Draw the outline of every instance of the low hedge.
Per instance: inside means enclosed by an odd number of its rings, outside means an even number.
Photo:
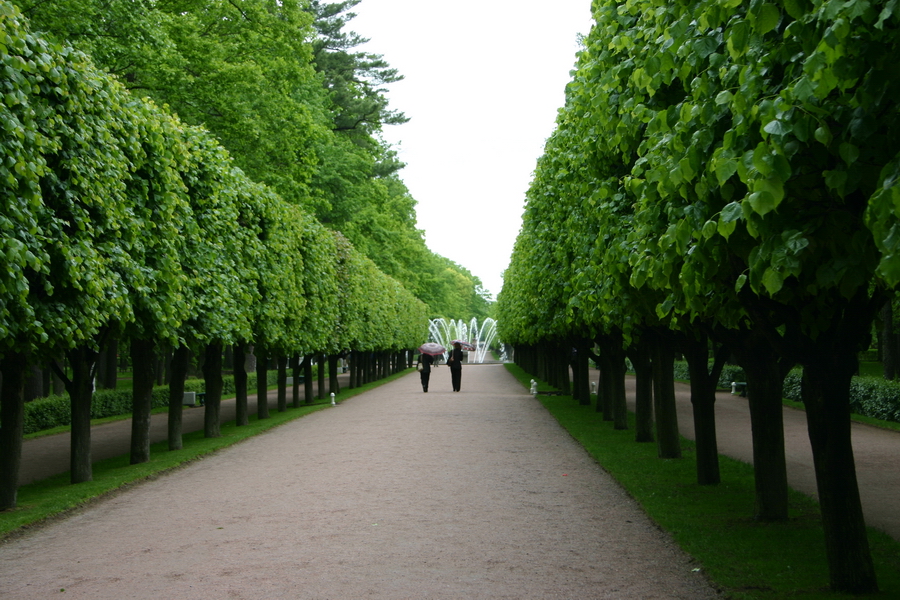
[[[67,394],[33,400],[25,404],[24,419],[24,433],[27,434],[71,424],[70,400]],[[91,419],[99,419],[132,413],[132,390],[107,390],[94,391],[91,407]],[[152,409],[168,406],[169,385],[155,386],[152,395]],[[185,392],[205,392],[205,382],[201,379],[192,378],[185,381]],[[223,396],[231,396],[235,394],[234,376],[224,376],[223,381]],[[256,373],[249,373],[247,386],[249,393],[255,393],[256,383]],[[268,385],[276,383],[277,371],[268,371]]]
[[[877,376],[854,376],[851,381],[850,396],[850,406],[852,412],[859,415],[892,422],[900,422],[900,382],[889,381]],[[782,396],[786,399],[798,402],[802,402],[802,368],[794,368],[785,377]],[[739,367],[727,364],[719,381],[719,387],[730,390],[732,381],[746,381],[743,371]],[[675,361],[675,379],[690,380],[686,361]]]

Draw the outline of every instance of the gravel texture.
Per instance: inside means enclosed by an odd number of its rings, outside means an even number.
[[[461,393],[450,392],[449,369],[436,368],[428,394],[422,393],[417,372],[266,433],[179,470],[92,505],[78,513],[0,546],[0,598],[11,600],[59,598],[78,599],[431,599],[704,599],[718,596],[696,567],[500,364],[464,366]]]

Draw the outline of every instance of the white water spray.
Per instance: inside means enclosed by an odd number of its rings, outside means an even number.
[[[474,357],[473,363],[482,363],[490,347],[496,336],[496,321],[491,318],[487,318],[479,325],[477,318],[472,318],[467,324],[462,320],[448,320],[442,318],[431,320],[429,326],[430,341],[437,342],[449,350],[451,346],[450,342],[456,339],[466,341],[475,346]],[[445,353],[445,360],[449,353]]]

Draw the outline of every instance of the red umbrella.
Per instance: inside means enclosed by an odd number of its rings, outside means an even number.
[[[434,355],[441,355],[445,353],[446,349],[441,345],[434,342],[428,342],[421,345],[418,349],[419,352],[423,354]]]
[[[460,344],[463,350],[471,351],[475,351],[476,347],[472,344],[461,340],[454,340],[450,343],[454,345],[456,344]]]

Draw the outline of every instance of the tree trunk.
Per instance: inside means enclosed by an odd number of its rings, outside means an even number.
[[[325,399],[326,366],[326,356],[323,354],[317,354],[317,377],[318,399]]]
[[[247,352],[247,343],[244,341],[239,341],[233,348],[233,374],[235,389],[235,398],[236,426],[247,426],[249,422],[248,393]]]
[[[350,375],[349,388],[353,389],[359,386],[358,381],[357,364],[358,360],[356,351],[351,351],[348,356],[349,362],[349,369]]]
[[[306,404],[313,404],[315,399],[314,396],[312,366],[312,355],[305,356],[303,361],[304,379],[304,399]]]
[[[601,346],[599,353],[596,358],[600,373],[600,382],[598,392],[598,400],[596,411],[603,413],[603,421],[609,422],[613,421],[613,415],[612,411],[613,401],[613,397],[615,393],[615,385],[613,373],[612,361],[607,342]]]
[[[302,375],[301,366],[301,359],[299,355],[294,355],[291,359],[291,366],[293,382],[292,387],[292,406],[297,409],[301,406],[300,383],[301,385],[300,379]]]
[[[65,362],[65,355],[61,355],[55,360],[51,360],[48,369],[51,373],[51,387],[53,395],[62,395],[65,391],[65,384],[63,380],[52,366],[54,363],[58,362],[61,367]],[[63,368],[60,369],[64,372]]]
[[[190,354],[188,346],[180,346],[173,352],[169,369],[170,375],[168,417],[167,423],[168,427],[167,437],[169,450],[180,450],[183,446],[182,432],[183,412],[183,398]]]
[[[575,351],[573,359],[573,394],[581,406],[590,406],[591,402],[590,391],[590,374],[589,369],[590,351],[588,340],[581,338],[575,339]],[[572,352],[568,348],[567,353]]]
[[[653,384],[654,390],[654,405],[658,454],[661,459],[682,458],[678,425],[674,384],[674,351],[670,332],[655,332],[653,336],[652,353]]]
[[[24,377],[27,367],[27,359],[24,354],[9,351],[0,360],[0,371],[4,374],[0,387],[0,448],[0,511],[15,508],[17,504],[17,494],[18,480],[21,462],[24,421]]]
[[[130,464],[140,464],[150,461],[150,434],[152,395],[155,379],[156,356],[154,352],[155,344],[153,340],[132,340],[130,350],[133,367],[132,416],[130,459]]]
[[[222,364],[222,342],[215,342],[207,345],[205,353],[203,368],[206,398],[204,409],[204,438],[221,437],[220,414],[221,400],[223,387]]]
[[[653,421],[652,368],[649,347],[645,334],[633,345],[629,349],[628,355],[631,361],[635,371],[635,441],[641,443],[654,442]]]
[[[747,377],[747,390],[753,445],[753,458],[756,492],[756,518],[765,521],[787,520],[788,516],[788,490],[784,444],[783,417],[783,381],[789,367],[781,361],[772,346],[757,332],[746,332],[730,346]]]
[[[336,395],[340,393],[340,389],[338,377],[339,373],[339,357],[333,354],[328,356],[329,374],[329,393],[333,393]],[[409,362],[408,356],[412,356],[408,351],[406,354],[407,362]]]
[[[806,408],[810,441],[812,446],[819,498],[825,535],[826,553],[830,571],[831,587],[836,591],[855,593],[877,592],[876,578],[869,548],[859,495],[850,432],[849,390],[851,378],[855,370],[855,354],[849,351],[845,355],[804,366],[802,383],[803,399]]]
[[[24,400],[26,403],[45,396],[43,381],[43,373],[41,369],[38,365],[28,365],[25,370],[25,375],[23,393]]]
[[[72,371],[72,379],[64,381],[71,400],[70,481],[74,484],[92,481],[91,438],[91,408],[95,370],[98,353],[89,347],[81,346],[67,352],[68,361]]]
[[[711,373],[708,366],[709,354],[708,348],[709,340],[705,334],[698,338],[686,337],[684,344],[684,352],[690,375],[691,399],[695,434],[697,481],[698,485],[711,485],[720,483],[721,479],[718,453],[715,414],[716,390],[724,359],[724,352],[719,353]]]
[[[287,371],[288,357],[280,353],[277,358],[277,412],[287,412]]]
[[[266,351],[261,346],[257,345],[255,349],[257,381],[257,416],[259,420],[270,418],[268,404],[268,382],[267,384],[268,357]]]

